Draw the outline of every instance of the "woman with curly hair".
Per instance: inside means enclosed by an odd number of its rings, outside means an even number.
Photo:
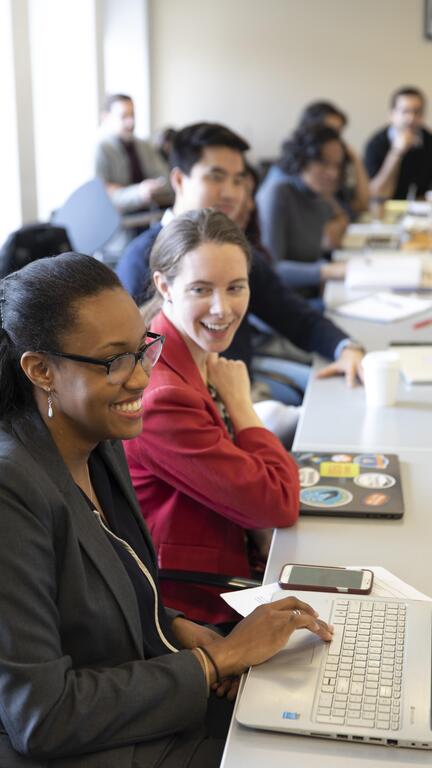
[[[298,129],[282,146],[282,154],[278,163],[271,168],[257,195],[257,201],[263,242],[276,262],[287,260],[316,263],[316,272],[314,280],[312,273],[309,285],[317,285],[328,277],[340,276],[340,265],[329,265],[323,259],[323,254],[339,247],[348,223],[348,217],[335,197],[346,160],[346,152],[344,144],[334,129],[318,125],[305,130]]]
[[[336,194],[337,199],[349,215],[354,218],[360,213],[368,210],[369,196],[369,178],[363,162],[353,147],[345,143],[347,158],[340,184]],[[316,101],[308,104],[304,109],[300,117],[298,128],[303,130],[320,125],[332,128],[341,136],[348,124],[348,116],[334,104],[327,101]]]

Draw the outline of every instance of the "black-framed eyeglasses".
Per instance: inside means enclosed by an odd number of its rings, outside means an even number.
[[[111,383],[117,384],[126,381],[133,371],[139,361],[143,369],[148,374],[159,359],[165,339],[163,335],[147,332],[145,336],[153,340],[146,343],[135,353],[130,352],[126,353],[121,353],[104,360],[80,355],[56,352],[45,350],[38,350],[42,353],[75,361],[90,364],[104,366],[108,377]]]

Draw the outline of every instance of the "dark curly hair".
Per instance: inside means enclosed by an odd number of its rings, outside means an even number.
[[[343,127],[346,127],[348,120],[347,115],[332,103],[325,101],[315,101],[317,102],[312,102],[306,106],[301,114],[298,127],[302,129],[308,128],[312,126],[324,124],[326,117],[337,117],[342,123]]]
[[[322,160],[322,152],[324,145],[332,141],[338,141],[345,152],[345,147],[338,133],[333,129],[329,127],[321,125],[316,125],[306,129],[299,128],[283,143],[281,157],[278,164],[281,169],[287,173],[295,175],[300,173],[312,162]]]

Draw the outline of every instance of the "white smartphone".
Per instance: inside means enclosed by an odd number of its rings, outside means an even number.
[[[291,564],[284,564],[279,579],[279,586],[284,589],[293,589],[305,591],[335,592],[349,594],[370,594],[373,583],[373,574],[372,570],[313,565]]]

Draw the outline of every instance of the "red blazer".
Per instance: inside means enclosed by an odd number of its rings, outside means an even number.
[[[126,442],[125,446],[132,479],[143,514],[150,529],[158,558],[159,567],[242,576],[250,576],[245,541],[245,529],[290,526],[296,521],[299,511],[299,483],[297,466],[278,439],[267,429],[252,426],[237,433],[233,442],[181,335],[161,311],[152,322],[152,331],[167,335],[161,358],[152,372],[150,383],[144,394],[143,432],[138,438]],[[218,596],[220,589],[162,581],[162,591],[167,605],[183,611],[191,618],[201,621],[216,622],[231,621],[239,618]]]

